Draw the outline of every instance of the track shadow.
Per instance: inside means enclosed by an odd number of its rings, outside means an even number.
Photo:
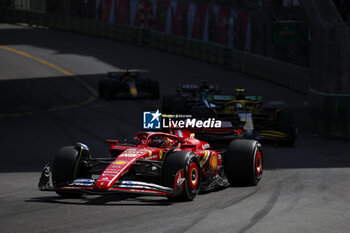
[[[87,100],[92,96],[91,92],[76,79],[83,79],[90,86],[95,89],[97,89],[97,83],[100,78],[105,76],[102,74],[93,74],[91,75],[80,75],[74,77],[60,76],[54,77],[32,78],[5,80],[0,80],[0,103],[1,107],[0,111],[0,115],[7,114],[19,114],[46,110],[64,106],[78,104]]]
[[[25,201],[26,202],[32,202],[49,203],[53,204],[76,205],[91,205],[100,206],[98,205],[105,206],[157,206],[161,205],[168,206],[173,204],[164,197],[159,197],[159,199],[149,199],[143,196],[128,194],[129,195],[121,194],[117,195],[110,195],[96,196],[98,197],[92,196],[86,196],[81,198],[73,199],[67,199],[56,196],[35,197]]]
[[[60,76],[56,77],[31,78],[0,81],[0,138],[3,156],[0,157],[0,172],[22,172],[41,171],[45,163],[50,161],[60,147],[69,145],[73,145],[77,142],[82,142],[90,146],[94,157],[108,157],[108,145],[104,143],[106,139],[114,139],[123,140],[129,137],[134,137],[135,133],[142,129],[142,106],[158,106],[158,100],[148,99],[118,99],[114,101],[107,101],[97,98],[87,103],[93,96],[88,89],[73,77]],[[106,73],[75,76],[97,90],[98,81],[102,78],[106,78]]]

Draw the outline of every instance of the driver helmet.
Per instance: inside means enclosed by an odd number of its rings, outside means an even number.
[[[165,145],[167,143],[165,138],[161,137],[156,137],[154,138],[150,141],[149,146],[154,147],[161,147]]]
[[[170,146],[171,141],[170,138],[167,137],[166,140],[165,138],[162,146],[166,147]]]

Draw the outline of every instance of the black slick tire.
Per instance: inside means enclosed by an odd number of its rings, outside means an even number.
[[[176,200],[183,201],[191,201],[195,198],[198,193],[200,189],[201,175],[199,159],[197,155],[192,152],[188,151],[179,151],[177,152],[173,152],[169,154],[164,158],[162,170],[162,185],[173,188],[177,186],[177,175],[179,171],[183,170],[184,178],[182,185],[183,189],[177,196],[172,196],[168,197],[171,202]]]
[[[263,155],[262,148],[259,142],[255,140],[243,139],[236,139],[231,142],[225,155],[225,172],[229,182],[231,185],[248,186],[256,186],[262,178],[263,170]]]
[[[67,182],[71,181],[77,178],[82,178],[86,177],[87,179],[87,174],[82,174],[81,170],[80,162],[81,158],[79,158],[79,151],[75,147],[71,146],[68,146],[61,148],[55,156],[52,163],[52,179],[54,188],[57,188],[63,185],[67,184]],[[77,198],[82,196],[82,193],[68,190],[58,190],[56,189],[55,192],[62,197],[67,198]]]

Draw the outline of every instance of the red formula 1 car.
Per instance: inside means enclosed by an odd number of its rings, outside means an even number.
[[[60,149],[53,160],[52,165],[47,164],[42,173],[39,183],[39,190],[44,191],[54,191],[62,197],[79,197],[85,194],[105,194],[125,192],[130,193],[167,196],[171,200],[177,199],[184,200],[193,200],[199,191],[206,191],[221,187],[225,187],[230,184],[257,185],[262,176],[263,168],[263,158],[261,145],[256,140],[237,139],[232,141],[227,150],[215,150],[207,143],[194,138],[194,135],[185,130],[177,130],[172,134],[157,132],[140,132],[136,135],[134,144],[121,144],[116,140],[106,140],[110,147],[110,158],[92,158],[87,146],[81,143]]]

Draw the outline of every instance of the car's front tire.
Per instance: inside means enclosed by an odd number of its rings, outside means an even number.
[[[56,193],[62,197],[67,198],[77,198],[82,196],[82,193],[73,191],[72,190],[56,189],[68,184],[68,182],[72,181],[77,178],[89,178],[89,176],[84,169],[82,162],[84,156],[87,157],[86,153],[83,155],[76,147],[70,146],[62,147],[55,156],[53,160],[52,167],[52,179],[55,190]]]
[[[169,154],[164,158],[162,170],[162,182],[164,186],[170,187],[175,189],[181,187],[177,187],[177,182],[183,178],[182,188],[181,192],[176,197],[176,192],[174,196],[167,197],[171,200],[191,201],[195,198],[198,193],[200,189],[201,177],[201,173],[199,159],[197,155],[192,152],[188,151],[180,151],[176,152],[173,152]],[[178,175],[183,171],[183,177]]]

